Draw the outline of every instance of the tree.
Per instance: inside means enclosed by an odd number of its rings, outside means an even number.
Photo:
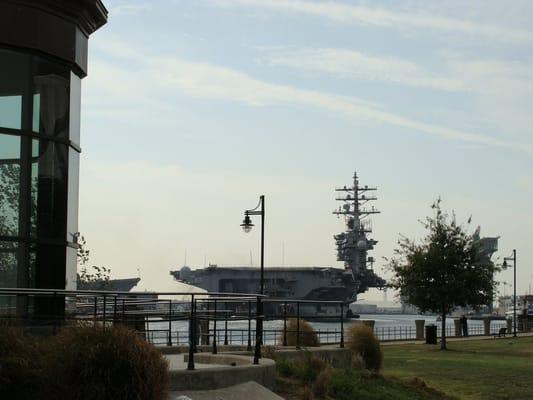
[[[110,276],[110,269],[105,267],[101,267],[93,265],[88,269],[89,256],[90,250],[87,249],[85,237],[78,233],[77,235],[78,245],[78,249],[77,253],[78,263],[77,284],[77,288],[81,290],[86,290],[90,289],[97,290],[106,290],[111,289]]]
[[[470,306],[476,309],[491,302],[496,289],[494,274],[498,269],[490,260],[484,260],[480,257],[479,244],[465,227],[457,223],[453,212],[451,217],[441,209],[440,197],[432,206],[433,216],[421,221],[427,232],[426,236],[419,242],[401,236],[389,265],[394,275],[389,285],[399,291],[400,297],[408,303],[417,307],[423,312],[438,313],[441,317],[441,328],[442,332],[441,349],[446,350],[446,316],[456,308]],[[467,225],[471,224],[469,219]]]

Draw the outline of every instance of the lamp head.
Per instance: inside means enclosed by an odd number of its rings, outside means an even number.
[[[248,214],[249,213],[245,213],[245,217],[242,224],[240,225],[245,233],[249,233],[254,225],[251,220]]]

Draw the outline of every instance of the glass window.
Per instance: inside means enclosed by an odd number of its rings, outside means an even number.
[[[15,129],[21,129],[22,103],[22,96],[4,96],[0,95],[0,127]]]
[[[42,238],[58,238],[64,241],[66,236],[67,214],[67,182],[68,154],[67,145],[42,139],[33,141],[32,174],[31,178],[32,188],[32,202],[31,225],[30,231],[32,236]]]
[[[55,137],[68,138],[69,110],[69,100],[70,86],[69,84],[70,72],[67,68],[59,64],[53,63],[38,57],[34,57],[33,84],[34,90],[33,105],[33,130],[43,134]]]
[[[20,180],[20,138],[15,136],[0,134],[0,235],[7,236],[17,236],[19,229],[19,202]]]
[[[29,57],[25,55],[5,50],[0,50],[0,64],[1,68],[0,81],[0,127],[14,129],[21,129],[22,125],[22,104],[23,94],[28,91],[29,63]]]
[[[0,287],[10,288],[17,287],[17,244],[13,242],[0,241]],[[16,310],[16,298],[13,296],[0,296],[0,315],[14,314]]]

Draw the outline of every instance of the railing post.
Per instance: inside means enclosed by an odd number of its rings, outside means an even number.
[[[217,354],[217,301],[218,300],[214,299],[214,318],[213,337],[213,343],[212,354]]]
[[[56,316],[54,316],[53,321],[53,334],[55,335],[57,332],[57,321],[58,317]],[[53,301],[54,305],[56,303],[56,299],[57,295],[56,292],[53,292]]]
[[[194,345],[195,341],[194,334],[194,326],[195,322],[194,309],[194,295],[191,295],[190,315],[189,324],[189,354],[187,370],[195,370],[194,359]]]
[[[126,319],[125,306],[125,298],[123,298],[122,301],[122,319],[123,323],[124,323]]]
[[[224,303],[224,308],[225,326],[225,334],[224,345],[227,346],[228,344],[228,325],[227,306],[227,302]]]
[[[257,296],[256,317],[256,338],[254,358],[253,363],[257,365],[261,356],[261,347],[262,329],[262,325],[261,321],[262,315],[262,300],[260,296]]]
[[[194,353],[198,352],[197,348],[199,340],[198,333],[199,323],[198,325],[197,308],[197,299],[194,299],[193,305],[194,311],[194,323],[193,327],[194,335],[193,333],[194,339],[194,343],[193,350],[194,348]]]
[[[94,299],[94,304],[93,319],[93,323],[94,327],[96,327],[97,317],[97,296],[95,296]]]
[[[247,351],[251,351],[251,302],[249,299],[248,304],[248,338]]]
[[[113,314],[113,323],[115,324],[117,320],[116,318],[117,310],[117,298],[116,293],[114,297]]]
[[[344,303],[341,302],[341,314],[340,319],[341,331],[340,344],[340,348],[344,348]]]
[[[284,325],[283,326],[283,346],[287,346],[287,302],[284,302],[283,321]]]
[[[297,301],[297,316],[296,335],[296,349],[300,349],[299,338],[300,340],[300,303],[301,302]]]
[[[107,301],[106,294],[103,294],[103,328],[105,328],[106,322],[106,311]]]
[[[168,315],[168,335],[167,346],[172,346],[172,339],[171,335],[172,327],[172,301],[170,298],[169,302]]]

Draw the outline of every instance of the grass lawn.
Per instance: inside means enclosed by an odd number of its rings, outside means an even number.
[[[397,378],[405,382],[411,381],[416,377],[421,378],[428,386],[460,399],[533,399],[533,337],[516,339],[508,338],[503,339],[448,342],[449,351],[440,351],[438,345],[413,344],[393,345],[382,346],[384,354],[384,363],[383,376]]]

